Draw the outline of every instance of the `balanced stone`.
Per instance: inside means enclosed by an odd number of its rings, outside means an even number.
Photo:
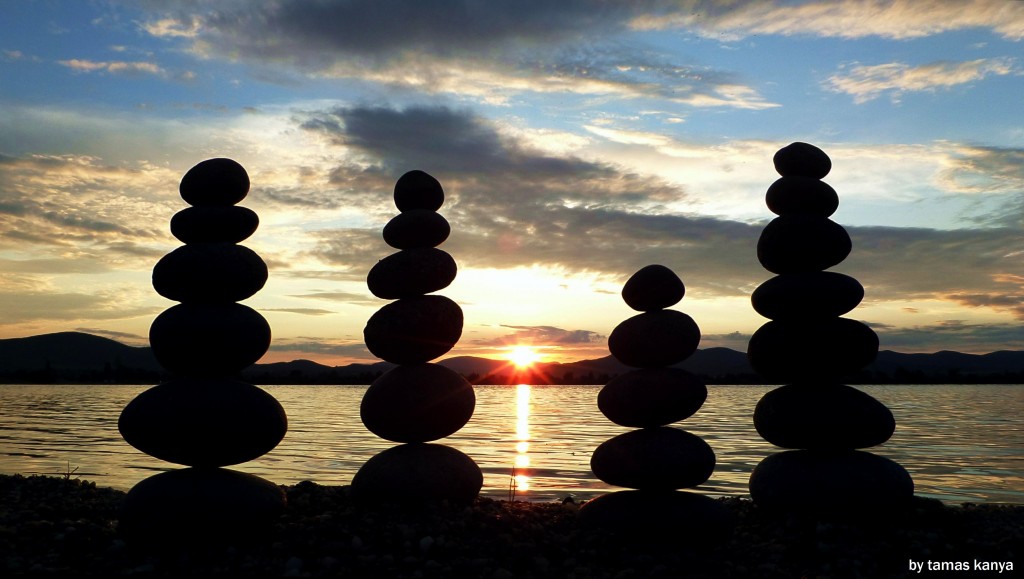
[[[640,489],[665,490],[694,487],[706,481],[713,472],[715,464],[715,454],[709,445],[699,437],[683,430],[665,426],[635,430],[614,437],[600,444],[592,455],[590,463],[591,469],[597,478],[611,485]]]
[[[470,457],[455,449],[445,445],[425,443],[412,443],[395,446],[372,457],[356,472],[351,483],[353,496],[360,501],[407,504],[448,501],[453,503],[468,504],[476,498],[483,484],[483,475],[479,467]]]
[[[364,341],[368,349],[377,357],[396,364],[416,364],[432,360],[448,352],[460,339],[463,325],[463,314],[459,305],[445,296],[427,295],[400,299],[384,306],[371,316],[364,329]]]
[[[773,158],[773,163],[777,172],[783,176],[803,176],[821,180],[830,172],[832,164],[827,154],[819,148],[811,144],[800,142],[794,142],[776,152]]]
[[[672,270],[662,265],[654,264],[642,268],[632,275],[623,286],[622,295],[624,300],[632,309],[643,312],[652,311],[667,308],[679,302],[685,294],[684,284]]]
[[[785,319],[838,317],[854,309],[864,297],[864,288],[855,278],[835,272],[822,271],[820,272],[790,273],[776,276],[757,287],[751,296],[752,307],[761,315],[770,319]]]
[[[184,243],[238,243],[250,237],[258,228],[259,218],[255,212],[245,207],[237,206],[199,206],[186,208],[173,215],[170,222],[171,233]]]
[[[865,448],[881,444],[890,438],[896,428],[892,412],[878,400],[863,391],[842,384],[791,384],[770,391],[757,403],[754,414],[754,425],[761,437],[774,445],[786,448],[807,449],[848,449]]]
[[[246,305],[231,303],[227,304],[178,304],[164,311],[155,319],[150,328],[149,337],[154,356],[161,365],[176,375],[194,377],[220,377],[234,374],[259,360],[269,347],[271,339],[271,328],[262,315]]]
[[[366,428],[381,438],[397,442],[427,442],[448,436],[463,427],[472,417],[475,406],[475,395],[472,385],[457,372],[436,364],[401,365],[389,371],[373,382],[363,396],[360,408],[360,416]]]
[[[244,168],[234,160],[225,158],[215,158],[203,161],[191,168],[183,177],[179,186],[180,195],[189,204],[195,206],[228,206],[236,204],[246,197],[250,187],[249,177]]]
[[[700,341],[701,336],[699,328],[692,318],[686,314],[675,310],[657,310],[636,315],[621,322],[613,330],[608,339],[609,352],[623,364],[635,367],[658,367],[671,365],[684,360],[695,352]]]
[[[268,267],[259,255],[247,247],[230,243],[194,243],[179,247],[162,257],[154,268],[152,276],[153,286],[159,294],[169,299],[186,303],[216,303],[240,301],[250,297],[262,289],[268,278]]]
[[[704,495],[683,491],[630,490],[608,493],[587,501],[579,510],[579,522],[582,527],[613,533],[624,541],[639,540],[646,544],[652,539],[682,541],[700,544],[708,544],[725,539],[735,524],[735,516],[721,502]]]
[[[769,380],[781,382],[799,382],[808,380],[825,381],[855,372],[871,363],[876,357],[879,345],[878,338],[873,330],[861,322],[845,318],[804,320],[773,320],[763,325],[752,335],[748,345],[748,359],[755,372]]]
[[[403,250],[386,257],[373,266],[367,276],[367,286],[375,296],[384,299],[397,299],[422,295],[443,289],[453,282],[457,274],[457,265],[453,258],[445,251],[435,248],[418,248]]]
[[[384,240],[387,244],[398,249],[410,249],[426,247],[436,247],[447,239],[451,231],[450,225],[444,217],[435,211],[423,209],[413,209],[400,213],[389,221],[384,227],[382,232]]]
[[[597,400],[598,408],[611,422],[628,427],[648,427],[661,426],[685,419],[692,415],[704,404],[708,390],[702,381],[685,370],[664,367],[638,369],[627,372],[609,381],[600,391]]]
[[[757,244],[757,257],[763,267],[776,274],[816,271],[821,271],[842,262],[849,254],[852,248],[852,241],[843,227],[827,218],[814,216],[794,214],[777,217],[764,228]]]
[[[188,379],[169,381],[144,391],[128,404],[119,416],[118,427],[124,439],[135,448],[153,457],[170,462],[192,466],[227,466],[252,460],[272,450],[283,438],[287,430],[287,418],[279,402],[265,391],[248,383],[231,380]]]
[[[419,209],[435,211],[440,208],[444,200],[444,191],[437,179],[421,170],[414,170],[406,173],[397,180],[394,190],[394,200],[397,208],[402,212]]]
[[[766,204],[771,211],[779,215],[794,214],[806,214],[827,217],[833,214],[839,206],[839,198],[835,190],[825,182],[810,177],[796,176],[787,176],[776,180],[769,188],[766,194]]]

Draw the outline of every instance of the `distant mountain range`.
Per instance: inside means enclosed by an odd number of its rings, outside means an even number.
[[[0,383],[156,383],[169,377],[159,365],[149,347],[132,347],[107,338],[79,332],[65,332],[0,340]],[[844,378],[847,383],[1024,383],[1024,351],[1003,351],[980,355],[945,351],[929,354],[907,354],[882,350],[874,363],[855,375]],[[529,371],[517,371],[505,361],[466,356],[458,356],[438,361],[440,365],[453,369],[477,384],[527,383],[532,384],[601,384],[630,369],[610,356],[568,363],[538,363]],[[282,363],[256,364],[243,371],[241,378],[257,384],[367,384],[394,366],[385,362],[330,367],[306,359]],[[701,376],[711,384],[754,384],[763,382],[752,370],[744,353],[725,348],[705,348],[676,366]]]

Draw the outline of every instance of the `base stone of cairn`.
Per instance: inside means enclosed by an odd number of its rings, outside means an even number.
[[[604,386],[598,395],[598,407],[607,418],[618,425],[637,428],[607,440],[594,451],[590,464],[594,475],[605,483],[634,490],[612,492],[588,501],[579,511],[580,523],[586,527],[609,531],[618,535],[648,538],[652,536],[693,541],[718,539],[730,532],[733,524],[730,512],[710,497],[680,490],[696,487],[711,477],[716,462],[715,453],[704,440],[684,430],[667,425],[691,417],[703,404],[708,393],[705,384],[689,372],[669,366],[683,361],[695,352],[700,340],[700,330],[692,318],[682,312],[666,309],[683,299],[685,287],[676,274],[663,265],[650,265],[636,272],[624,285],[622,295],[628,306],[642,313],[620,323],[609,336],[609,350],[615,358],[635,369],[613,379]]]
[[[153,271],[153,286],[160,295],[181,302],[160,314],[150,327],[150,343],[156,359],[176,377],[139,394],[123,409],[118,422],[119,432],[129,444],[152,457],[191,468],[168,471],[145,479],[130,489],[123,504],[118,530],[131,539],[169,541],[225,541],[256,536],[268,529],[285,509],[285,496],[277,485],[256,476],[222,468],[252,460],[274,449],[287,432],[287,416],[277,400],[260,388],[232,377],[266,353],[271,340],[270,326],[257,311],[236,302],[252,296],[262,288],[268,276],[266,263],[253,251],[239,244],[258,228],[258,216],[247,208],[234,206],[248,194],[249,178],[243,167],[231,159],[211,159],[200,163],[186,173],[179,187],[182,198],[191,205],[171,218],[171,232],[185,244],[159,260]]]
[[[382,299],[394,299],[371,316],[364,329],[364,342],[373,355],[397,365],[372,383],[361,400],[360,413],[364,426],[380,438],[401,443],[370,458],[354,476],[351,487],[354,496],[364,501],[415,504],[443,501],[467,504],[477,497],[483,483],[482,471],[470,457],[452,447],[430,443],[455,433],[469,421],[475,408],[475,393],[470,383],[457,372],[429,362],[449,351],[460,340],[464,317],[458,304],[444,296],[427,294],[444,289],[456,278],[457,265],[451,255],[437,248],[451,233],[447,220],[437,212],[445,197],[439,181],[423,171],[410,171],[397,180],[393,196],[400,213],[384,225],[383,240],[399,251],[379,261],[368,273],[367,283],[371,293]]]
[[[755,407],[754,426],[761,437],[774,445],[792,450],[771,454],[756,466],[749,480],[750,495],[759,507],[814,515],[879,514],[908,504],[913,495],[913,480],[904,468],[890,459],[859,450],[887,442],[896,427],[891,410],[870,395],[840,382],[841,377],[859,370],[874,360],[880,342],[868,325],[841,316],[853,310],[864,297],[864,288],[852,277],[825,270],[842,262],[851,253],[852,243],[843,227],[829,219],[840,203],[835,190],[821,180],[831,170],[831,161],[821,149],[807,143],[794,143],[776,152],[773,163],[781,176],[766,193],[767,206],[779,216],[766,226],[756,247],[760,263],[777,275],[759,286],[752,295],[753,309],[770,320],[754,333],[748,345],[748,359],[756,372],[767,379],[786,384],[767,393]]]

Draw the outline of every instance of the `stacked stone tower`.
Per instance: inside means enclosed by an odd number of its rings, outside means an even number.
[[[781,149],[774,156],[774,166],[781,176],[766,193],[767,207],[779,216],[766,226],[757,245],[758,261],[776,276],[760,285],[751,296],[754,310],[771,320],[756,331],[748,344],[748,358],[755,371],[765,378],[785,385],[767,393],[755,406],[754,427],[765,440],[783,448],[796,449],[770,455],[757,465],[749,480],[750,495],[759,506],[820,514],[843,512],[875,512],[904,504],[913,494],[913,480],[901,466],[887,458],[857,450],[885,443],[896,429],[892,413],[882,403],[862,391],[840,383],[841,378],[868,365],[876,357],[879,343],[874,331],[861,322],[841,316],[856,308],[865,294],[857,279],[827,270],[845,260],[853,246],[846,229],[829,219],[840,203],[836,191],[822,180],[831,170],[831,159],[815,146],[797,142]]]
[[[650,264],[636,272],[624,285],[622,295],[628,306],[642,313],[620,323],[609,336],[609,350],[616,359],[634,369],[613,379],[603,387],[598,396],[598,407],[607,418],[616,424],[637,429],[614,437],[601,444],[593,453],[590,464],[595,476],[608,484],[636,490],[609,493],[589,501],[580,511],[581,521],[587,525],[635,532],[639,529],[650,529],[660,533],[670,530],[676,535],[713,535],[728,528],[728,514],[717,502],[703,495],[677,490],[695,487],[705,482],[713,472],[716,461],[714,452],[704,440],[686,431],[668,425],[692,416],[706,401],[707,389],[703,382],[688,372],[669,366],[683,361],[695,352],[701,337],[699,328],[689,315],[668,308],[681,300],[685,292],[684,284],[668,267]]]
[[[258,216],[247,208],[236,206],[249,192],[249,178],[244,168],[232,159],[217,158],[200,162],[186,173],[178,188],[183,199],[192,206],[173,215],[170,231],[185,244],[160,259],[153,271],[153,286],[160,295],[180,303],[162,312],[150,326],[150,343],[156,359],[174,378],[139,394],[121,413],[118,426],[123,438],[136,449],[162,460],[191,467],[158,474],[139,482],[126,496],[121,525],[130,535],[173,535],[184,532],[189,536],[221,538],[260,530],[284,510],[284,496],[275,484],[248,474],[221,468],[255,459],[276,447],[288,429],[284,410],[274,397],[256,386],[235,379],[236,374],[262,357],[269,347],[272,332],[266,320],[256,311],[237,302],[251,297],[263,287],[269,274],[265,263],[253,250],[239,244],[258,228]]]
[[[482,471],[470,457],[452,447],[429,443],[453,434],[469,422],[475,407],[475,392],[467,380],[454,371],[430,362],[449,351],[461,337],[464,316],[459,305],[445,296],[428,294],[444,289],[456,278],[457,266],[451,255],[437,248],[451,233],[447,220],[437,212],[445,200],[441,184],[426,172],[415,170],[401,176],[394,187],[394,200],[400,213],[385,224],[383,235],[385,242],[399,251],[379,261],[369,272],[367,282],[370,291],[379,298],[395,300],[373,314],[363,330],[366,347],[376,356],[397,365],[372,383],[361,401],[360,414],[366,428],[381,438],[401,443],[370,458],[353,477],[352,490],[357,496],[372,500],[427,502],[445,500],[468,503],[478,495],[483,483]]]

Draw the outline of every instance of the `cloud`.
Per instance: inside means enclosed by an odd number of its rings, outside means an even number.
[[[319,316],[337,313],[336,311],[314,308],[261,308],[261,311],[268,312],[277,312],[290,313],[300,315]]]
[[[78,327],[74,331],[82,332],[105,337],[130,345],[137,346],[149,346],[148,337],[133,333],[90,327]]]
[[[130,62],[126,61],[97,61],[81,59],[58,60],[59,65],[67,67],[77,72],[87,73],[96,72],[107,72],[112,74],[131,75],[147,74],[159,76],[166,76],[166,71],[156,63],[141,61]]]
[[[57,321],[66,322],[80,320],[114,320],[154,314],[160,311],[159,307],[134,306],[126,303],[119,296],[101,293],[88,294],[73,292],[45,291],[14,291],[0,290],[0,303],[5,304],[0,310],[0,325],[42,321]]]
[[[951,350],[969,353],[984,353],[1003,350],[1024,350],[1024,324],[977,324],[967,323],[961,320],[947,320],[940,323],[902,328],[888,328],[878,330],[881,348],[902,351],[931,352],[946,350]]]
[[[324,363],[331,363],[331,358],[345,359],[347,363],[353,359],[370,361],[375,362],[380,361],[373,356],[362,342],[339,342],[335,338],[317,337],[275,338],[269,349],[273,352],[296,352],[305,355],[315,355],[318,359],[327,358]]]
[[[839,74],[829,77],[825,84],[828,89],[853,96],[856,103],[861,104],[874,99],[888,92],[895,102],[905,93],[945,89],[981,80],[989,76],[1004,76],[1023,72],[1014,59],[1004,58],[980,59],[964,62],[939,62],[918,66],[912,66],[898,62],[867,66],[858,64]]]
[[[494,345],[524,344],[542,344],[548,346],[556,346],[602,344],[606,343],[607,337],[595,332],[587,330],[568,330],[551,326],[528,326],[502,325],[502,327],[514,330],[511,334],[497,338],[490,343]]]

